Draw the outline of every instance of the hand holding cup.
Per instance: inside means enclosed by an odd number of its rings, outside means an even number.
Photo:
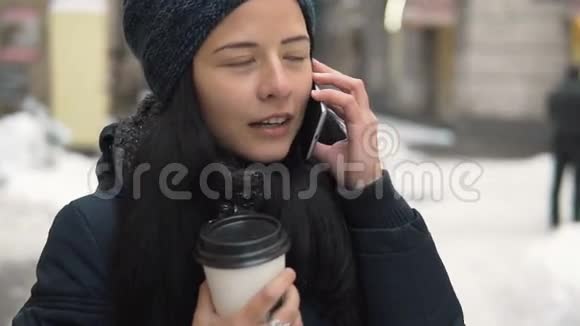
[[[212,300],[208,285],[204,281],[199,290],[198,301],[193,320],[192,326],[253,326],[264,325],[269,321],[276,321],[278,325],[282,325],[303,326],[299,309],[300,303],[300,297],[297,289],[293,284],[296,277],[295,273],[291,268],[287,268],[251,298],[245,306],[238,312],[226,317],[218,315]],[[282,299],[282,304],[279,308],[272,312],[272,310],[280,301]]]

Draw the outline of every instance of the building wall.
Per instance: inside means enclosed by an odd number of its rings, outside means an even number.
[[[144,86],[144,80],[138,62],[130,53],[122,36],[121,19],[121,0],[108,0],[110,12],[109,21],[109,36],[110,44],[107,50],[111,65],[107,69],[110,73],[108,84],[108,90],[112,97],[111,109],[114,116],[125,116],[133,112],[135,108],[135,103],[138,93]],[[0,9],[15,6],[30,6],[38,9],[41,16],[41,57],[37,62],[27,65],[26,69],[29,75],[29,84],[31,93],[45,104],[51,104],[51,89],[50,80],[51,70],[49,66],[50,58],[50,47],[48,35],[49,23],[47,12],[48,6],[48,0],[0,0]]]
[[[458,6],[456,0],[407,0],[403,20],[403,30],[388,34],[388,51],[387,60],[389,81],[386,87],[389,91],[390,112],[410,117],[418,117],[431,120],[438,120],[448,112],[453,110],[453,105],[455,54],[455,40],[458,12]]]
[[[101,130],[108,120],[108,115],[110,108],[110,92],[109,88],[110,66],[109,50],[110,46],[108,30],[109,22],[109,17],[103,0],[89,0],[84,3],[71,3],[66,0],[51,7],[49,22],[50,26],[49,41],[51,76],[51,99],[50,104],[55,117],[70,129],[72,138],[70,146],[78,149],[91,151],[98,149],[98,137]]]
[[[569,47],[566,20],[566,3],[561,1],[501,0],[468,0],[464,10],[462,19],[463,23],[458,42],[454,109],[447,114],[504,120],[540,120],[545,118],[545,99],[548,92],[561,77],[569,59]]]
[[[42,19],[41,24],[41,29],[40,33],[41,37],[40,44],[41,52],[41,56],[38,61],[27,66],[27,70],[29,75],[30,84],[29,84],[32,94],[45,103],[48,103],[49,92],[48,79],[48,74],[49,70],[48,65],[48,54],[46,50],[46,46],[47,42],[46,37],[47,25],[44,19],[47,7],[46,0],[0,0],[0,10],[14,6],[29,6],[38,9]]]

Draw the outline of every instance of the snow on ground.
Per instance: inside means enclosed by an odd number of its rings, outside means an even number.
[[[390,119],[389,124],[396,129],[396,136],[403,140],[383,159],[397,188],[425,217],[464,309],[467,325],[474,326],[504,325],[533,326],[571,326],[580,324],[580,314],[577,309],[580,298],[580,263],[573,249],[580,248],[580,227],[567,222],[559,231],[548,232],[549,193],[551,178],[552,162],[548,153],[526,160],[498,160],[452,157],[438,159],[407,149],[405,143],[430,141],[437,144],[452,144],[454,136],[445,129],[427,128]],[[13,262],[35,260],[43,246],[48,230],[56,212],[69,201],[92,192],[97,184],[94,175],[95,158],[90,158],[60,150],[53,150],[51,155],[54,164],[50,167],[39,167],[32,164],[36,159],[19,158],[18,164],[9,164],[6,155],[2,157],[6,180],[0,187],[0,271]],[[571,183],[568,179],[564,186],[563,214],[570,217]],[[21,287],[17,289],[9,289],[13,299],[23,303],[28,293]],[[27,146],[23,143],[11,149],[0,143],[1,151],[16,151]],[[0,141],[15,138],[0,127]],[[11,316],[0,316],[0,321],[9,320]]]
[[[66,139],[66,131],[60,130],[60,126],[50,119],[37,107],[31,104],[29,109],[0,119],[0,260],[26,260],[38,256],[46,237],[53,218],[59,209],[75,198],[91,193],[96,187],[96,178],[93,173],[96,163],[96,159],[65,151],[57,145]]]
[[[447,188],[443,192],[443,200],[410,201],[425,216],[445,262],[457,292],[462,301],[468,325],[521,325],[536,326],[553,325],[568,326],[580,324],[580,314],[576,308],[580,300],[580,272],[574,260],[578,258],[570,248],[580,248],[580,229],[568,223],[558,232],[552,233],[548,231],[549,195],[551,160],[547,154],[532,159],[520,161],[502,161],[476,160],[482,168],[482,176],[474,186],[479,192],[479,199],[473,202],[466,201]],[[446,172],[461,164],[460,160],[438,160],[439,167]],[[569,182],[564,192],[566,200],[562,204],[571,204],[571,186]],[[570,216],[570,205],[563,205],[566,216]],[[557,272],[564,269],[569,272]]]
[[[386,123],[396,128],[396,132],[403,141],[407,144],[411,144],[415,143],[422,144],[427,144],[443,146],[450,146],[454,144],[456,139],[454,134],[451,130],[441,127],[437,127],[427,126],[393,117],[386,117],[382,117],[382,124]]]
[[[10,169],[10,177],[0,189],[0,263],[4,260],[28,260],[39,255],[47,235],[47,231],[59,209],[74,199],[93,192],[96,187],[96,178],[94,174],[96,159],[88,158],[77,154],[60,151],[55,157],[55,165],[51,168],[18,168],[14,167]]]

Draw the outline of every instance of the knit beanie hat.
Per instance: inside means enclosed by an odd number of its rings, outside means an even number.
[[[228,15],[247,0],[123,0],[123,25],[126,42],[141,64],[148,84],[157,99],[162,103],[166,103],[175,88],[178,81],[189,65],[202,44],[216,26]],[[309,35],[313,38],[315,19],[313,0],[297,0],[304,15]]]

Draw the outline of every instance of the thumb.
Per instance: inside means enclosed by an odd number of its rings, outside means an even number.
[[[332,146],[324,144],[317,142],[317,144],[316,144],[313,152],[313,156],[318,160],[325,163],[331,164],[333,161],[332,149],[331,148]]]
[[[345,154],[348,149],[348,141],[344,140],[330,145],[323,144],[319,142],[316,145],[313,152],[313,156],[321,162],[328,164],[330,170],[335,177],[339,184],[344,184],[344,173],[339,172],[339,159],[341,155],[342,157],[343,164],[345,159]]]
[[[338,159],[339,155],[345,155],[348,149],[349,144],[347,140],[343,140],[337,142],[332,145],[328,145],[318,142],[315,147],[313,152],[313,156],[320,161],[329,164],[332,170],[335,170],[338,163]]]
[[[207,282],[203,282],[199,289],[197,304],[194,320],[201,322],[202,324],[206,323],[213,318],[216,314],[215,308],[213,303]]]

